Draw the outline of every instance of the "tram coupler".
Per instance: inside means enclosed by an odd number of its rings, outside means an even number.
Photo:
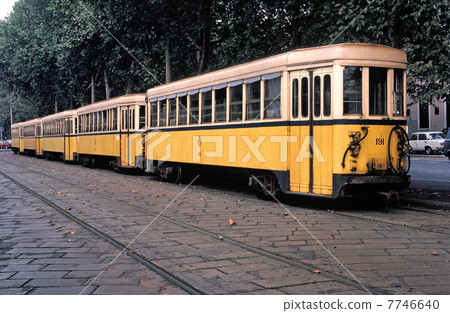
[[[388,192],[376,192],[383,197],[384,197],[385,205],[385,213],[388,213],[390,205],[391,206],[399,203],[399,198],[400,200],[399,194],[397,190],[391,190]]]

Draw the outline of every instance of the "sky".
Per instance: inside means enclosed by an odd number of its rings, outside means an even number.
[[[0,0],[0,19],[4,19],[12,10],[14,3],[18,1],[16,0]]]

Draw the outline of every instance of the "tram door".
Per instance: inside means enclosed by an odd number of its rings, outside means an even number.
[[[320,68],[309,72],[310,90],[310,112],[309,121],[310,147],[312,154],[310,157],[309,180],[309,192],[315,194],[328,195],[332,195],[333,161],[333,139],[332,100],[332,68]]]
[[[72,125],[72,120],[69,118],[65,118],[64,121],[64,160],[72,160],[72,153],[70,143],[70,137]]]
[[[121,152],[120,154],[121,162],[121,166],[127,167],[135,165],[135,161],[132,149],[132,145],[131,143],[135,128],[135,106],[128,106],[120,108],[121,118],[121,131],[120,138],[121,142],[120,147]]]
[[[292,106],[291,127],[290,131],[296,142],[290,152],[291,165],[290,166],[290,183],[291,191],[304,193],[332,195],[332,154],[333,138],[331,91],[331,80],[332,68],[306,70],[291,73],[291,102]]]

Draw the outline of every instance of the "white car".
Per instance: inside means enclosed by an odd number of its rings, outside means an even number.
[[[431,155],[435,151],[443,151],[444,146],[445,136],[442,132],[418,132],[412,134],[409,140],[411,148],[413,152],[420,152],[425,151],[426,155]]]

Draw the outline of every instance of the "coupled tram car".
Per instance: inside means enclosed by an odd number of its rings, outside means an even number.
[[[86,106],[65,115],[64,119],[74,121],[66,125],[62,123],[59,135],[72,138],[69,145],[72,156],[67,159],[67,145],[63,151],[64,159],[91,163],[101,158],[106,159],[116,168],[141,168],[147,172],[156,174],[166,181],[179,182],[187,171],[210,167],[243,170],[249,173],[249,184],[260,193],[273,194],[278,192],[335,198],[353,195],[362,191],[383,192],[393,195],[410,186],[408,144],[406,130],[405,104],[406,94],[406,55],[403,51],[385,46],[368,44],[340,44],[324,47],[301,49],[156,87],[148,90],[146,95],[130,95]],[[24,140],[24,123],[12,125],[13,150],[19,152]],[[36,140],[47,135],[35,132]]]

